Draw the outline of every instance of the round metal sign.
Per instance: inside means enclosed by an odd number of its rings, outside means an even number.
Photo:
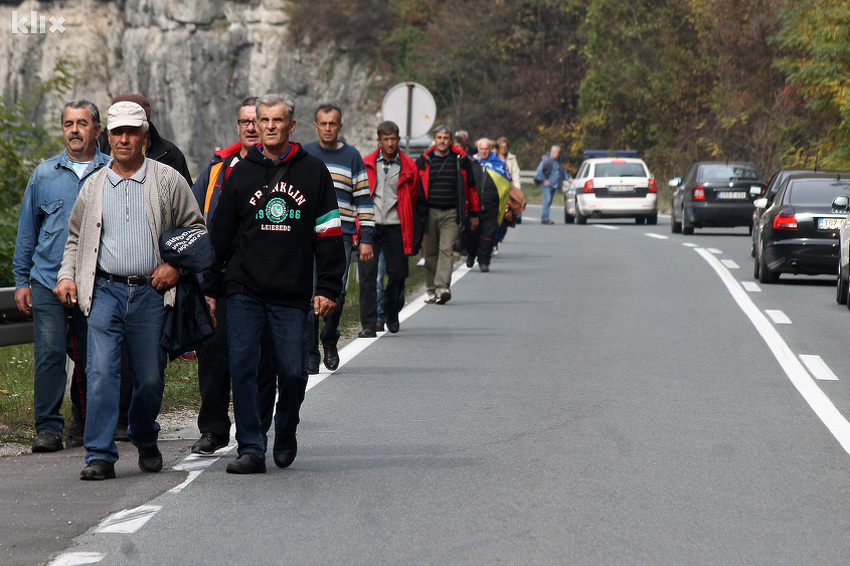
[[[401,137],[415,138],[426,135],[434,124],[436,117],[436,103],[430,92],[421,84],[413,82],[405,82],[394,85],[386,94],[382,103],[382,112],[384,120],[394,121],[399,126]]]

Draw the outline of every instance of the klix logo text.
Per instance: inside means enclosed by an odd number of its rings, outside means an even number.
[[[57,33],[63,33],[65,30],[64,26],[65,18],[61,16],[57,17],[52,16],[48,17],[41,15],[36,11],[31,11],[28,18],[25,16],[19,17],[17,11],[12,11],[11,18],[11,32],[14,34],[43,34],[48,32],[52,34]],[[51,25],[47,26],[48,21]]]

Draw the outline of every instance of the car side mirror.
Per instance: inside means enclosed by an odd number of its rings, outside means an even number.
[[[753,201],[753,205],[757,208],[762,209],[766,209],[769,203],[767,198],[762,197],[757,199]]]
[[[671,178],[668,182],[668,186],[675,188],[681,186],[682,182],[682,178],[680,177],[673,177],[675,178]]]
[[[850,211],[850,197],[846,196],[838,196],[833,200],[832,204],[832,208],[839,211],[844,212]]]
[[[762,193],[763,187],[762,187],[758,185],[751,185],[749,191],[749,195],[753,196],[759,197]]]

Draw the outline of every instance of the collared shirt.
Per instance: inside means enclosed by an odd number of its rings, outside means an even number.
[[[107,163],[108,158],[96,148],[94,157],[81,178],[75,173],[70,159],[65,151],[45,161],[36,168],[28,182],[21,206],[13,263],[16,289],[29,287],[32,278],[51,290],[57,283],[57,275],[62,260],[65,242],[68,236],[68,225],[71,212],[82,185],[88,177]]]
[[[397,225],[401,223],[397,208],[398,204],[398,184],[401,167],[400,155],[398,151],[392,160],[386,160],[381,150],[376,160],[376,186],[372,197],[375,214],[375,223],[382,225]]]
[[[147,169],[147,159],[141,168],[128,179],[124,179],[110,168],[106,172],[103,191],[103,223],[98,261],[98,269],[114,275],[123,276],[140,275],[149,276],[159,266],[145,206],[144,185]]]

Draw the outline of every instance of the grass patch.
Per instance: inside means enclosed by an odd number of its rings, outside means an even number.
[[[34,360],[33,343],[0,348],[0,442],[15,442],[29,445],[35,437],[33,402]],[[165,389],[161,413],[183,411],[197,411],[200,406],[200,396],[197,381],[197,362],[177,359],[168,364],[165,373]],[[356,266],[352,264],[346,303],[340,325],[343,341],[355,337],[360,328],[359,303],[359,286],[356,274]],[[420,256],[410,257],[410,274],[407,280],[407,295],[417,292],[425,282],[422,268],[415,266]],[[67,423],[71,422],[71,400],[67,394],[61,410]]]

